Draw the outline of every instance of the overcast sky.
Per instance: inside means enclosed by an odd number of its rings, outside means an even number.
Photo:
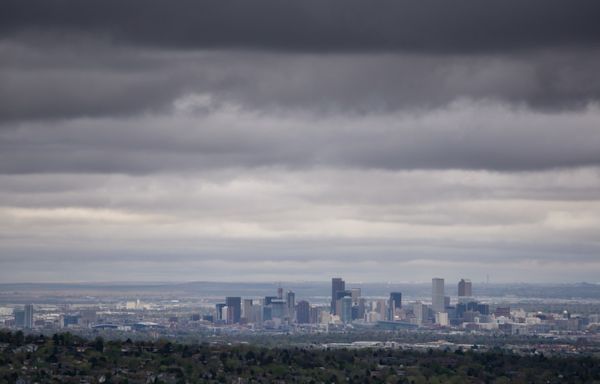
[[[156,0],[5,0],[0,3],[0,281],[278,281],[323,280],[340,275],[351,281],[424,282],[435,276],[497,282],[600,282],[600,2],[589,0],[371,0]]]

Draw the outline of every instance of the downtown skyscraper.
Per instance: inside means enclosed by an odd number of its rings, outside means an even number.
[[[435,312],[445,312],[445,300],[444,279],[442,278],[432,278],[432,310]]]
[[[341,278],[332,278],[332,285],[331,302],[331,306],[330,310],[331,314],[337,314],[336,308],[338,292],[343,291],[345,291],[345,281]]]
[[[241,297],[226,297],[226,305],[228,309],[226,321],[230,324],[239,323],[241,318]]]
[[[462,297],[472,297],[472,284],[470,280],[465,279],[461,279],[458,284],[458,294],[459,298]]]

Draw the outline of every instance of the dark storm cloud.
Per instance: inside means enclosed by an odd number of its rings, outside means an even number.
[[[585,107],[588,103],[600,100],[600,77],[596,75],[600,50],[557,49],[506,55],[336,54],[283,54],[231,51],[169,51],[116,47],[97,39],[74,39],[64,42],[51,41],[40,46],[38,40],[16,39],[0,43],[0,121],[67,118],[71,117],[131,115],[147,112],[163,112],[171,107],[174,100],[188,93],[207,93],[216,103],[233,103],[249,110],[271,111],[281,109],[309,110],[319,114],[340,112],[357,114],[441,107],[459,98],[494,100],[502,103],[523,104],[536,109],[547,110]]]
[[[168,59],[161,52],[147,53],[130,48],[124,49],[112,47],[101,41],[85,39],[75,39],[58,44],[54,41],[41,43],[37,40],[0,42],[0,101],[0,120],[39,119],[51,119],[78,116],[104,116],[127,115],[148,110],[155,110],[169,103],[185,89],[186,77],[190,71],[180,72],[179,55],[170,54]]]
[[[372,1],[350,0],[305,0],[291,1],[269,0],[216,0],[206,1],[136,0],[124,2],[119,0],[70,1],[66,0],[5,0],[0,5],[0,30],[5,36],[30,30],[47,30],[69,33],[97,33],[109,36],[116,41],[170,47],[221,48],[259,48],[281,50],[324,51],[391,51],[402,50],[434,52],[464,52],[509,50],[523,48],[578,44],[586,45],[600,43],[600,3],[595,1],[551,0],[459,0],[455,1],[435,0],[376,0]]]

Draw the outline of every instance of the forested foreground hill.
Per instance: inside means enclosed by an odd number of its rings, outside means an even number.
[[[25,336],[21,333],[0,332],[0,383],[206,383],[600,383],[600,359],[589,357],[549,358],[542,356],[522,357],[504,352],[437,352],[419,353],[412,351],[381,349],[306,349],[291,347],[267,348],[250,345],[175,344],[165,341],[152,341],[142,342],[122,341],[86,340],[70,334],[57,334],[52,337],[36,336]]]

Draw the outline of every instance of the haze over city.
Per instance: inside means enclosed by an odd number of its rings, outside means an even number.
[[[600,3],[591,1],[405,1],[305,0],[292,4],[271,0],[235,1],[129,1],[97,0],[78,2],[7,0],[0,2],[0,280],[4,282],[75,282],[206,281],[269,282],[326,281],[340,275],[350,282],[429,282],[438,275],[455,284],[458,280],[545,283],[600,282],[600,75]]]

